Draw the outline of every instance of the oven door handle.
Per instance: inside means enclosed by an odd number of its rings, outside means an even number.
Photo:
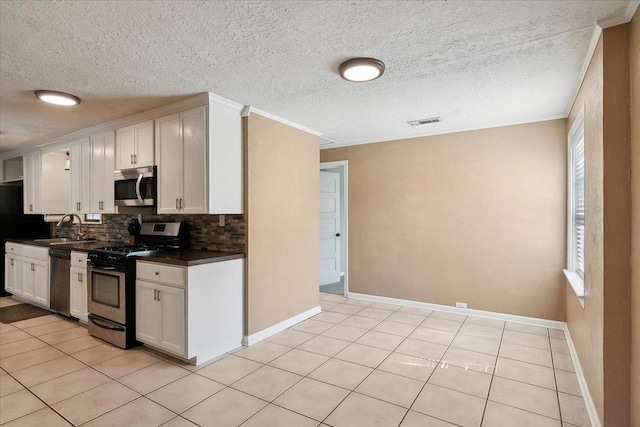
[[[141,195],[141,182],[143,178],[143,174],[139,174],[136,183],[136,192],[137,198],[140,203],[144,203],[143,199]]]
[[[112,330],[117,331],[123,331],[126,329],[125,328],[121,326],[117,326],[103,321],[98,318],[93,316],[89,316],[89,318],[95,325],[104,329]]]

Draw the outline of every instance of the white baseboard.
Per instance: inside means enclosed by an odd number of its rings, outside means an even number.
[[[566,339],[574,366],[580,388],[591,424],[592,427],[602,427],[594,402],[589,391],[587,383],[581,366],[579,360],[575,346],[573,342],[567,324],[564,330]]]
[[[565,330],[566,324],[565,322],[530,317],[487,311],[471,309],[465,309],[442,305],[401,299],[349,292],[347,298],[384,303],[399,305],[445,312],[476,316],[486,318],[506,321],[555,329]]]
[[[243,345],[250,346],[270,337],[288,328],[309,318],[321,313],[321,306],[317,306],[313,308],[276,324],[251,335],[243,337]]]

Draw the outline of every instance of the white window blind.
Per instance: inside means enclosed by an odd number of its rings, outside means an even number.
[[[586,175],[584,117],[584,107],[575,119],[568,136],[568,170],[567,231],[567,268],[564,272],[571,286],[582,303],[585,295],[584,278],[585,267],[586,233],[585,215],[586,211]]]
[[[573,233],[574,263],[573,267],[580,277],[584,280],[585,255],[585,158],[584,135],[580,135],[579,139],[575,141],[572,147],[573,179],[573,205],[572,209],[573,219]]]

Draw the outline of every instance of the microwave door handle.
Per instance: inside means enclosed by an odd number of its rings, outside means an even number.
[[[139,174],[136,183],[136,192],[137,198],[140,203],[143,203],[143,200],[141,194],[140,188],[142,179],[143,179],[143,174]]]

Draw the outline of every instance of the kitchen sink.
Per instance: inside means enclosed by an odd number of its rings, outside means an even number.
[[[33,241],[40,243],[46,243],[50,245],[72,244],[76,244],[91,243],[96,241],[96,239],[87,239],[80,241],[72,239],[66,238],[52,238],[50,239],[36,239]]]

